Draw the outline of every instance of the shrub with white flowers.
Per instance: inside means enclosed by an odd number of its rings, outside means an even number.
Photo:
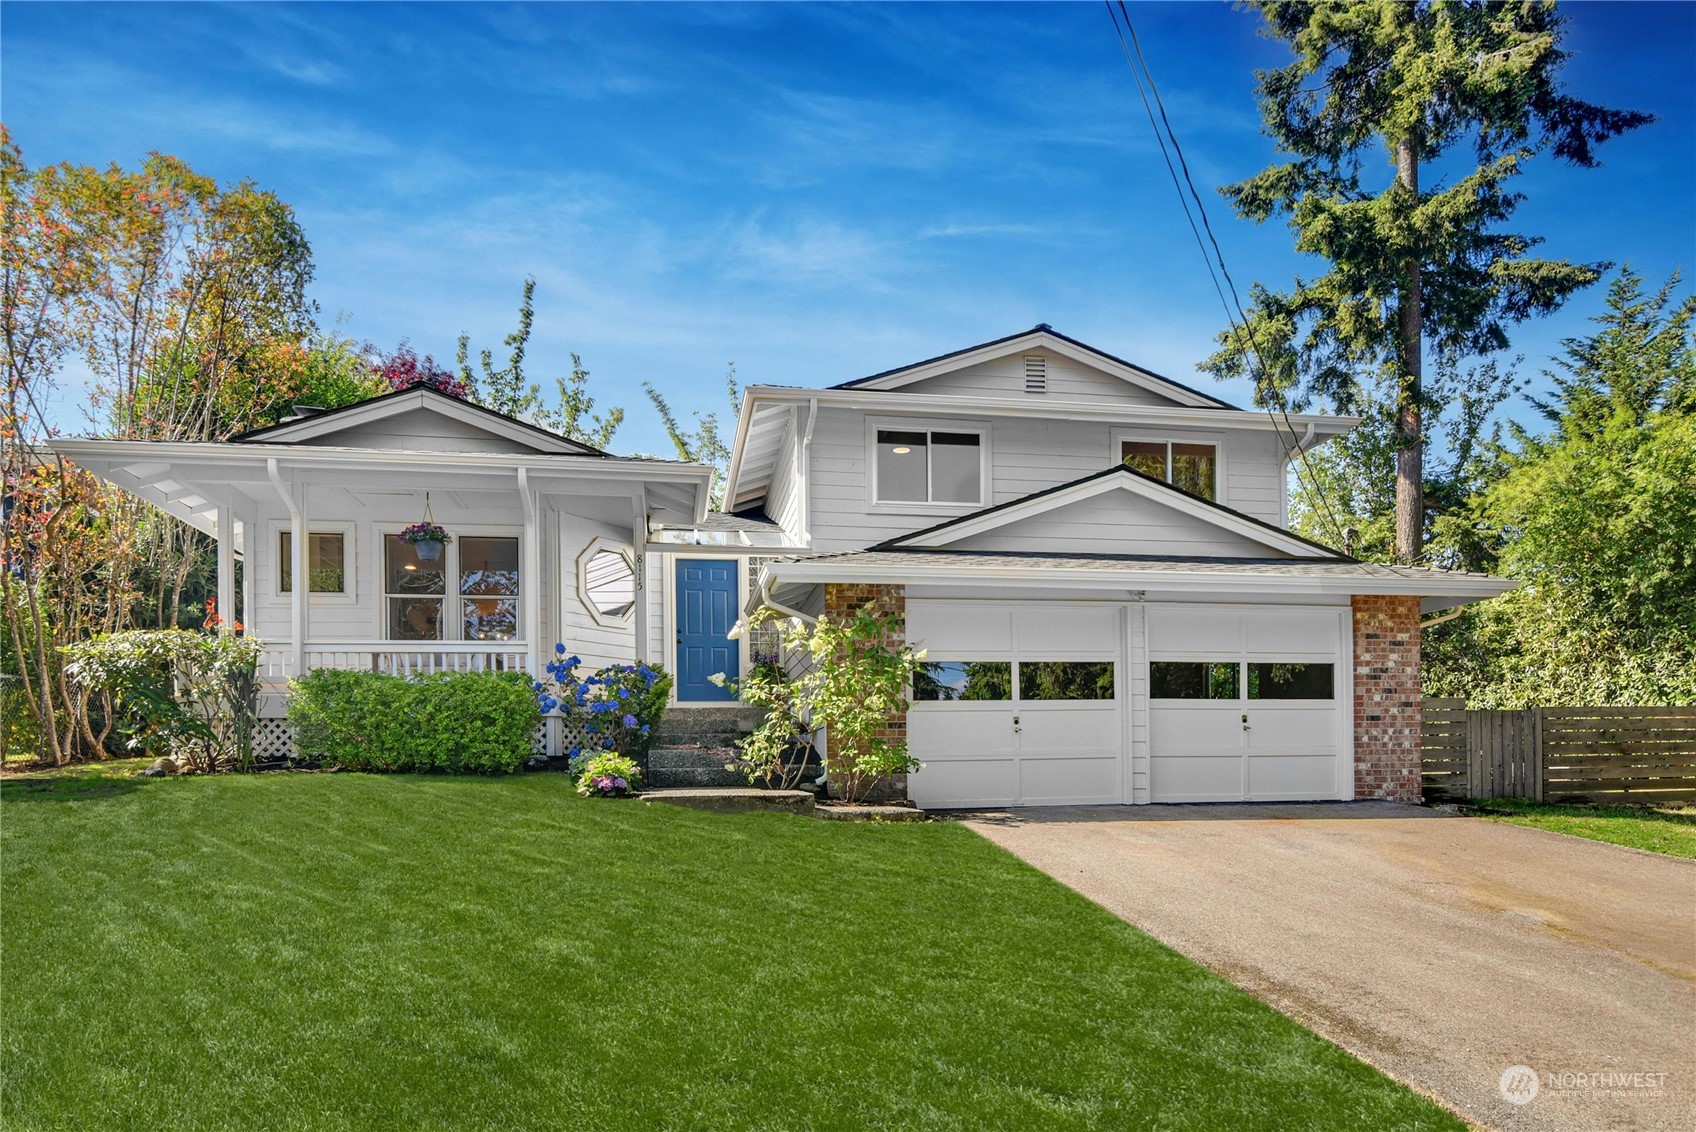
[[[575,761],[585,754],[612,753],[630,760],[639,768],[644,767],[653,736],[669,702],[671,678],[660,666],[643,663],[608,665],[587,676],[581,674],[581,657],[567,654],[564,644],[555,644],[555,659],[545,666],[547,680],[533,684],[543,715],[556,714],[579,725],[585,739],[567,753]]]

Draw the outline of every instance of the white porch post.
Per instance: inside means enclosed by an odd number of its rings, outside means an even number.
[[[645,491],[633,496],[633,511],[632,544],[634,552],[634,604],[632,614],[633,636],[633,660],[638,663],[648,662],[649,624],[646,560],[646,546],[648,538],[647,510]]]
[[[308,530],[305,509],[305,487],[292,482],[286,483],[281,476],[277,458],[267,459],[268,476],[289,510],[291,522],[291,626],[294,678],[305,676],[305,650],[308,627],[308,597],[310,581],[307,568]]]
[[[254,619],[254,564],[261,552],[258,545],[259,525],[250,510],[240,521],[242,549],[241,608],[243,624],[250,625]],[[252,633],[252,629],[243,629],[244,634]]]
[[[215,513],[216,539],[216,555],[217,609],[220,635],[232,634],[236,615],[234,564],[235,523],[233,506],[227,503],[217,506]]]
[[[541,528],[538,497],[529,484],[527,469],[520,467],[517,472],[518,487],[523,509],[523,535],[521,545],[520,587],[520,625],[527,647],[528,670],[535,679],[542,669],[541,566]]]

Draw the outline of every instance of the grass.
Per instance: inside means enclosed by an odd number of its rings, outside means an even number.
[[[1696,858],[1696,808],[1558,803],[1542,803],[1522,799],[1496,798],[1473,803],[1482,817],[1685,858]]]
[[[0,784],[4,1085],[0,1121],[7,1129],[1076,1128],[1464,1128],[1459,1120],[954,823],[850,825],[782,815],[714,815],[632,802],[578,799],[558,774],[486,779],[283,774],[149,780],[91,772]]]

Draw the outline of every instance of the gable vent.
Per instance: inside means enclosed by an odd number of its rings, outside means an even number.
[[[1025,392],[1035,394],[1047,393],[1047,360],[1045,356],[1024,356]]]

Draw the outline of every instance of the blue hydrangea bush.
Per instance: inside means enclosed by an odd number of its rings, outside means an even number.
[[[555,658],[545,666],[545,679],[533,684],[542,714],[555,714],[576,725],[583,741],[568,752],[575,774],[584,755],[613,754],[629,760],[641,773],[656,730],[668,705],[672,679],[661,667],[644,663],[607,665],[591,675],[583,675],[581,657],[566,654],[565,645],[555,644]]]

